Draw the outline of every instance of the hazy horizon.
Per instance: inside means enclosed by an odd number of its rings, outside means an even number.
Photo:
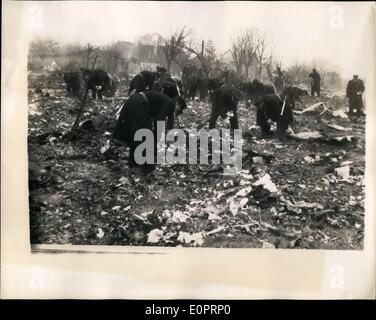
[[[32,37],[51,38],[60,42],[91,43],[95,45],[103,45],[118,41],[133,41],[138,37],[147,34],[157,33],[166,38],[178,29],[184,26],[193,31],[193,37],[197,40],[213,40],[218,54],[222,54],[230,48],[232,39],[240,30],[253,27],[264,33],[269,41],[273,43],[275,57],[285,69],[296,61],[318,67],[324,65],[334,70],[342,72],[343,76],[348,78],[354,73],[361,75],[367,71],[367,67],[364,63],[365,57],[361,49],[372,3],[341,3],[305,2],[301,3],[281,2],[276,3],[258,2],[166,2],[133,1],[128,2],[96,1],[87,1],[37,2],[21,2],[27,14],[33,13],[39,23],[32,25],[29,31]],[[333,15],[333,5],[343,9],[343,28],[339,29],[330,28]]]

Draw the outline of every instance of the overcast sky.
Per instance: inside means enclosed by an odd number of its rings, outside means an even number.
[[[241,29],[255,27],[265,34],[275,45],[275,52],[284,68],[295,61],[317,64],[322,59],[341,68],[346,78],[355,72],[360,74],[365,71],[364,57],[362,51],[366,25],[369,21],[372,3],[330,3],[322,2],[292,3],[271,2],[165,2],[133,1],[129,2],[95,1],[65,1],[61,2],[32,2],[23,3],[26,14],[33,19],[25,19],[29,25],[28,30],[36,36],[49,37],[59,41],[70,42],[92,43],[98,45],[120,40],[133,41],[137,36],[156,32],[165,37],[184,25],[193,30],[196,39],[213,39],[219,53],[223,53],[230,48],[231,40]],[[343,8],[343,28],[337,29],[331,27],[332,23],[336,26],[342,25],[334,16],[338,10],[332,5]]]

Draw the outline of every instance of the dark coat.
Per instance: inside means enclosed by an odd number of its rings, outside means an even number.
[[[214,91],[212,99],[212,107],[211,114],[209,122],[209,129],[215,128],[216,122],[219,116],[223,118],[227,118],[227,112],[232,111],[234,116],[230,118],[231,129],[239,129],[238,120],[237,109],[238,103],[242,96],[241,91],[233,86],[229,85],[224,85]]]
[[[101,100],[105,91],[111,90],[112,84],[112,77],[106,72],[100,69],[92,70],[82,68],[81,71],[87,88],[92,91],[92,95],[93,99],[95,99],[98,92],[98,96]],[[97,91],[97,87],[101,87],[101,89]]]
[[[134,133],[138,130],[144,128],[152,130],[154,125],[154,122],[168,120],[166,126],[167,129],[172,129],[173,127],[174,114],[175,104],[173,100],[161,93],[153,91],[148,91],[144,93],[146,96],[148,101],[145,100],[141,93],[136,94],[127,100],[124,104],[120,113],[113,135],[114,138],[132,144],[133,142]]]
[[[187,105],[185,99],[183,98],[184,94],[182,87],[182,82],[178,79],[168,78],[165,80],[160,80],[156,82],[155,83],[153,87],[153,91],[157,91],[162,93],[166,95],[180,105],[181,109],[180,113],[176,115],[182,114],[183,110],[187,108]]]
[[[151,90],[153,87],[154,83],[157,79],[157,73],[145,70],[141,72],[133,77],[130,83],[129,90],[128,94],[131,94],[135,89],[135,93],[136,93],[147,90]]]
[[[317,71],[313,71],[310,75],[309,73],[309,77],[312,78],[311,83],[311,94],[313,97],[316,92],[320,97],[320,90],[321,92],[320,84],[321,78],[318,72]]]
[[[153,90],[166,94],[169,98],[174,98],[180,95],[183,96],[184,94],[183,88],[182,86],[182,82],[178,79],[177,79],[168,78],[164,80],[160,80],[154,83]]]
[[[193,76],[196,72],[197,71],[197,67],[190,65],[184,65],[182,69],[182,81],[185,92],[187,92],[188,81],[189,77]]]
[[[222,78],[224,83],[226,84],[230,83],[229,82],[230,75],[229,70],[224,70],[222,73]]]
[[[91,89],[97,86],[106,87],[106,89],[110,88],[111,82],[111,76],[106,72],[102,70],[98,69],[92,71],[88,69],[82,69],[82,73],[85,81],[90,90]]]
[[[194,75],[187,77],[186,82],[186,86],[185,90],[186,94],[186,97],[193,100],[196,96],[198,92],[199,93],[200,99],[203,100],[207,95],[208,90],[205,82],[202,78]]]
[[[284,98],[288,99],[289,106],[293,109],[295,109],[295,105],[296,101],[301,101],[301,97],[305,95],[308,95],[308,91],[295,86],[288,86],[282,91],[280,95],[282,100],[286,99]]]
[[[353,79],[348,82],[346,90],[346,95],[349,99],[349,105],[350,109],[360,109],[363,107],[363,103],[362,94],[365,90],[364,82],[360,79]]]
[[[153,91],[146,91],[148,92],[135,94],[125,102],[118,118],[113,136],[116,139],[127,142],[130,148],[129,161],[130,166],[138,165],[135,160],[134,155],[136,148],[143,142],[134,140],[135,133],[140,129],[148,129],[154,131],[154,160],[157,152],[157,143],[160,137],[157,137],[157,121],[166,121],[166,130],[172,129],[174,124],[174,114],[175,104],[173,100],[161,93]],[[152,164],[145,164],[141,166],[144,170],[150,171],[154,169],[156,161]]]
[[[313,82],[316,83],[320,83],[321,78],[320,74],[316,71],[313,72],[309,74],[309,77],[312,78]]]
[[[251,82],[244,82],[240,84],[239,85],[240,90],[242,91],[247,100],[251,100],[253,103],[257,103],[260,99],[267,94],[274,94],[275,90],[273,86],[264,84],[258,81],[253,81]]]
[[[207,88],[209,91],[213,91],[215,90],[223,85],[223,82],[218,78],[209,78],[205,80],[207,84]]]
[[[275,94],[267,94],[257,103],[257,107],[256,124],[262,128],[263,133],[270,133],[270,126],[268,123],[269,119],[277,123],[277,133],[284,134],[288,128],[288,127],[293,121],[293,116],[291,108],[286,101],[284,112],[281,116],[281,113],[283,105],[283,101]]]
[[[65,73],[64,74],[64,80],[67,86],[66,88],[68,93],[70,93],[74,95],[78,95],[81,88],[81,82],[82,80],[80,72],[67,72]]]

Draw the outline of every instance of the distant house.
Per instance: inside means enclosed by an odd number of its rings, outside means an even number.
[[[160,63],[163,58],[163,44],[164,40],[157,32],[152,34],[147,34],[138,38],[137,43],[137,54],[135,57],[139,60],[143,62]]]
[[[132,42],[122,41],[118,41],[115,45],[115,46],[119,53],[120,52],[123,58],[128,59],[130,58],[132,54],[133,44]]]
[[[152,33],[154,34],[147,34],[138,38],[137,42],[141,44],[145,44],[154,45],[162,44],[164,39],[163,38],[162,36],[157,33]]]
[[[115,45],[123,57],[129,61],[128,67],[128,71],[130,74],[134,74],[144,70],[155,70],[157,65],[164,65],[165,61],[163,48],[164,40],[159,34],[155,33],[151,34],[147,34],[136,39],[135,42],[119,41]],[[178,75],[180,75],[181,67],[173,63],[171,66],[171,73]],[[188,55],[184,53],[180,54],[178,59],[183,64],[189,59]]]
[[[48,71],[52,72],[57,70],[58,68],[57,63],[54,61],[52,61],[52,62],[44,66],[44,71]]]
[[[156,46],[149,44],[145,44],[139,43],[138,46],[138,59],[145,62],[159,62],[155,60],[159,60],[158,57],[158,46]]]

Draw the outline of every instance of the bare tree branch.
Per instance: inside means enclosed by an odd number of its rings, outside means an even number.
[[[184,48],[186,39],[190,32],[185,30],[184,26],[179,32],[179,30],[174,33],[169,39],[164,41],[163,50],[164,56],[166,63],[166,67],[169,73],[171,66],[172,62],[176,62],[178,55],[182,53],[182,49]]]
[[[203,40],[202,39],[200,48],[192,39],[184,44],[184,48],[188,53],[192,54],[197,57],[206,76],[209,77],[210,71],[212,70],[216,57],[214,44],[209,40],[205,47],[205,41]]]
[[[269,45],[266,39],[266,35],[264,34],[259,34],[255,36],[257,37],[256,38],[255,54],[258,64],[258,80],[260,80],[262,72],[262,69],[263,65],[267,63],[268,56],[267,55],[267,50],[269,49]]]
[[[255,37],[256,32],[255,29],[246,29],[239,34],[236,38],[232,40],[232,46],[230,50],[234,63],[238,73],[242,73],[241,72],[243,65],[245,69],[245,78],[248,79],[249,77],[249,70],[253,63],[254,62],[256,46]]]

